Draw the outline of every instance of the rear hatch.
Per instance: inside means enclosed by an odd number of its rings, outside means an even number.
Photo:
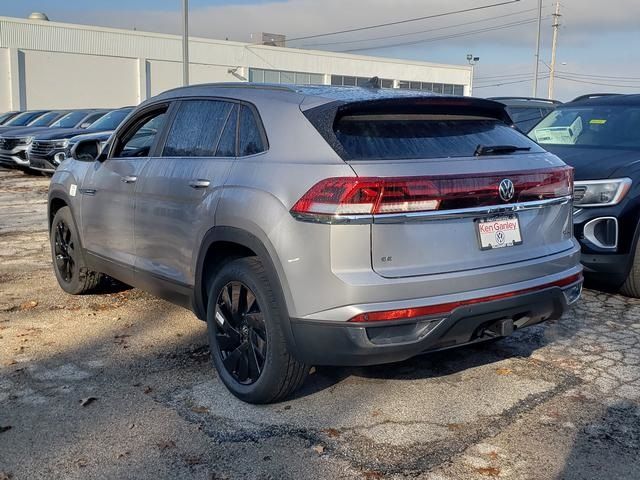
[[[547,256],[572,248],[570,195],[572,191],[572,169],[509,125],[509,118],[501,104],[479,99],[448,97],[419,97],[365,101],[328,106],[307,113],[308,118],[358,176],[358,181],[340,194],[346,205],[339,214],[368,215],[371,223],[371,256],[373,269],[383,277],[406,277],[492,267]]]

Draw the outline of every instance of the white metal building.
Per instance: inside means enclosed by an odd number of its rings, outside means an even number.
[[[115,107],[135,104],[167,89],[182,85],[181,36],[5,17],[0,17],[0,111],[22,109],[98,107]],[[191,37],[190,42],[190,83],[241,81],[351,85],[361,83],[377,75],[385,88],[401,88],[424,89],[442,93],[470,95],[472,76],[471,66],[449,65],[242,43]]]

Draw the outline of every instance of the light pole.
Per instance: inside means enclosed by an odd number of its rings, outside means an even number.
[[[183,29],[182,47],[183,53],[183,57],[182,61],[183,65],[183,86],[189,85],[189,51],[188,28],[188,0],[183,0],[182,5]]]
[[[475,58],[473,54],[467,54],[466,58],[468,62],[471,67],[471,77],[469,87],[469,96],[472,96],[473,91],[473,87],[474,73],[476,63],[480,61],[480,57],[476,57]]]
[[[543,0],[539,0],[538,9],[537,32],[536,44],[535,63],[534,69],[533,88],[533,98],[537,97],[538,85],[539,66],[540,58],[540,47],[541,33],[542,11],[542,6]]]

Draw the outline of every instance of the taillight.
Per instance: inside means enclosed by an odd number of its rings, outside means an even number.
[[[570,166],[553,169],[512,173],[434,176],[424,177],[339,177],[322,180],[312,187],[291,209],[291,213],[302,214],[329,215],[367,215],[421,212],[467,208],[540,200],[568,196],[572,194],[573,186],[573,170]],[[514,186],[513,197],[506,201],[499,196],[499,185],[503,179],[510,179]]]
[[[457,308],[482,303],[501,300],[554,287],[564,288],[583,281],[583,277],[582,273],[578,273],[557,281],[546,284],[536,287],[509,292],[502,294],[428,306],[385,311],[362,313],[350,319],[349,322],[361,323],[400,320],[409,320],[415,318],[437,315],[448,315]]]

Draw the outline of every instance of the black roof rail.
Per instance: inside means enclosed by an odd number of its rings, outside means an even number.
[[[594,93],[592,94],[587,94],[579,96],[573,99],[571,102],[574,102],[589,99],[611,96],[621,95],[622,94],[614,93]]]
[[[561,104],[562,102],[552,99],[541,98],[533,97],[511,96],[503,96],[499,97],[489,97],[488,99],[497,101],[506,100],[515,100],[532,101],[536,101],[549,103],[556,104]]]

